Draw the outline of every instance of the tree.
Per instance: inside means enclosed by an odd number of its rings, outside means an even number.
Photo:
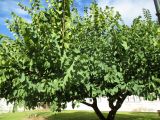
[[[65,60],[65,53],[67,45],[67,37],[69,33],[68,31],[66,34],[67,26],[70,22],[69,20],[70,12],[68,6],[71,2],[67,0],[61,1],[57,1],[51,0],[53,1],[48,2],[48,8],[45,9],[40,7],[40,0],[34,0],[30,3],[32,4],[31,8],[26,7],[21,4],[19,4],[20,7],[28,12],[32,19],[32,23],[29,23],[22,18],[13,13],[12,14],[13,19],[7,22],[11,31],[15,34],[15,40],[11,40],[5,39],[2,40],[1,49],[0,54],[1,52],[1,58],[0,56],[1,62],[1,83],[0,90],[1,88],[0,97],[4,97],[10,102],[16,102],[25,101],[26,106],[31,107],[35,107],[40,102],[52,102],[60,93],[62,88],[65,86],[62,84],[65,71],[63,67],[63,60]]]
[[[70,6],[73,1],[65,0],[49,0],[47,8],[42,8],[39,0],[33,0],[31,3],[31,9],[20,4],[21,8],[27,11],[30,15],[32,19],[32,23],[28,23],[23,18],[18,16],[13,13],[13,17],[12,21],[7,21],[10,29],[15,35],[15,40],[2,39],[0,46],[0,98],[4,97],[10,102],[23,102],[30,108],[37,106],[41,102],[49,102],[53,105],[52,109],[59,111],[66,106],[67,102],[73,101],[73,108],[78,101],[93,108],[100,120],[114,120],[117,111],[122,105],[126,97],[130,95],[137,95],[146,97],[146,99],[156,99],[160,91],[158,87],[160,84],[159,79],[160,75],[159,68],[160,53],[159,32],[159,25],[150,19],[149,13],[144,11],[146,19],[136,18],[131,26],[127,26],[122,22],[120,14],[111,8],[107,7],[103,10],[94,2],[89,9],[87,7],[83,16],[78,15],[76,8],[72,7],[72,12]],[[111,110],[106,118],[99,109],[97,105],[97,97],[107,97]],[[91,98],[93,103],[87,103],[84,98]]]
[[[107,8],[103,11],[95,4],[93,4],[90,9],[90,13],[86,14],[84,18],[80,19],[79,23],[75,27],[74,35],[73,39],[76,43],[72,44],[79,50],[78,54],[79,58],[75,64],[72,74],[73,74],[73,78],[71,80],[75,79],[73,83],[74,88],[81,88],[80,90],[81,92],[77,93],[78,90],[75,90],[72,96],[76,95],[75,99],[79,93],[81,99],[83,103],[93,108],[98,116],[100,120],[105,120],[105,118],[98,109],[96,97],[101,97],[106,96],[109,102],[109,106],[111,109],[107,118],[107,120],[113,120],[117,111],[121,106],[126,97],[130,95],[136,95],[143,96],[147,99],[153,100],[157,98],[159,93],[159,73],[158,75],[159,67],[159,49],[158,45],[159,27],[157,23],[152,21],[151,20],[148,10],[144,10],[144,15],[146,19],[142,20],[139,18],[135,19],[131,27],[127,26],[120,22],[120,15],[109,8]],[[85,102],[84,98],[93,98],[93,103],[91,104]],[[84,95],[80,94],[83,91]],[[78,80],[78,84],[75,84],[77,81]]]

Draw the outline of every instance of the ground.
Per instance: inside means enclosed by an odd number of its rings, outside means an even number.
[[[81,111],[64,111],[60,113],[55,113],[48,111],[28,111],[30,112],[26,112],[8,113],[0,114],[0,120],[97,120],[97,116],[93,113],[95,112]],[[160,120],[160,115],[159,117],[157,113],[149,113],[131,112],[119,112],[116,117],[116,120]],[[106,114],[108,113],[103,113]]]

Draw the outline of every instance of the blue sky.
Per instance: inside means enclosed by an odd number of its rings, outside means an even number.
[[[122,18],[126,24],[130,25],[133,19],[138,16],[141,15],[142,15],[142,9],[144,8],[149,9],[151,13],[154,20],[156,20],[157,19],[155,15],[156,13],[154,5],[153,0],[97,0],[99,6],[103,8],[107,5],[115,8],[115,10],[119,11],[122,16]],[[7,19],[11,19],[10,13],[13,11],[14,12],[23,17],[28,21],[31,22],[31,21],[29,18],[29,17],[26,12],[20,9],[17,5],[18,2],[22,1],[22,0],[0,0],[0,34],[4,34],[12,37],[12,35],[7,28],[5,22],[3,22]],[[83,10],[84,6],[89,6],[89,5],[92,0],[75,0],[75,4],[81,13]],[[28,5],[29,0],[23,0],[23,4]]]

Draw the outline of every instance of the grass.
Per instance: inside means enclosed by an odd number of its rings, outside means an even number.
[[[62,111],[64,112],[54,114],[53,112],[41,111],[28,111],[30,112],[26,112],[8,113],[0,114],[0,120],[98,120],[98,119],[94,112],[84,111]],[[119,112],[116,116],[116,120],[160,120],[160,115],[159,117],[157,113],[150,113],[132,112]],[[107,113],[103,113],[106,115],[107,117]]]

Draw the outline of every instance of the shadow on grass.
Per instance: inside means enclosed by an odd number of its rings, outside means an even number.
[[[24,119],[33,120],[41,120],[38,118],[45,118],[42,120],[98,120],[98,118],[94,112],[90,111],[63,111],[60,113],[55,113],[48,111],[29,111],[27,112],[18,112],[13,114],[13,113],[0,114],[0,120],[26,120]],[[160,120],[160,116],[158,116],[158,113],[151,113],[133,112],[118,112],[115,120]],[[104,114],[106,117],[108,113],[106,112],[104,112]],[[31,119],[34,118],[36,119]]]
[[[63,112],[54,114],[50,114],[47,118],[47,120],[98,120],[98,119],[95,113],[94,112],[82,111],[73,111],[67,112],[69,111],[65,111]],[[160,117],[155,113],[147,113],[131,112],[132,113],[126,112],[120,112],[116,115],[116,119],[114,120],[160,120]],[[104,115],[106,116],[109,114],[106,112],[104,112]]]
[[[84,111],[82,112],[83,111],[75,112],[77,111],[69,112],[65,111],[61,113],[57,113],[53,115],[49,116],[47,120],[97,120],[98,119],[96,115],[92,112],[85,111],[87,112]]]

